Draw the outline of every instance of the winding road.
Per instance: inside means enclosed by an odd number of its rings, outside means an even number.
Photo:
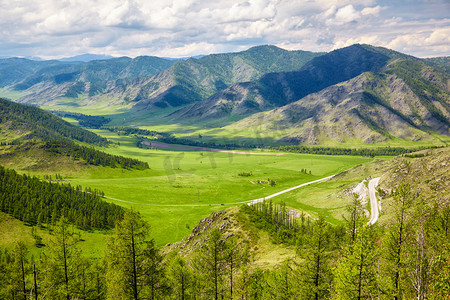
[[[372,225],[376,223],[378,219],[379,216],[378,201],[376,197],[376,188],[378,185],[380,178],[381,177],[379,177],[370,180],[368,185],[370,202],[371,212],[370,219],[367,225]]]

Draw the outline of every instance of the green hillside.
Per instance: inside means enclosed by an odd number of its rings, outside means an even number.
[[[52,114],[34,106],[24,105],[20,104],[0,98],[0,126],[1,130],[0,134],[3,142],[15,142],[21,139],[24,140],[38,139],[43,140],[55,139],[59,140],[64,139],[71,139],[91,144],[103,145],[107,143],[107,140],[91,132],[71,124]]]
[[[116,155],[110,155],[90,147],[85,146],[80,143],[102,146],[108,146],[107,139],[87,130],[69,123],[54,115],[37,107],[15,103],[4,99],[0,99],[0,136],[2,140],[0,147],[0,163],[26,169],[54,169],[66,167],[71,168],[80,164],[100,165],[114,168],[149,169],[148,164],[138,160]]]

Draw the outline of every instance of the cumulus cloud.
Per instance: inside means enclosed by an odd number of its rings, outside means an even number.
[[[374,7],[367,7],[361,10],[361,14],[364,15],[371,15],[378,16],[382,10],[386,9],[386,7],[382,7],[379,5],[378,5]]]
[[[72,0],[68,1],[50,0],[0,0],[0,56],[29,56],[60,57],[90,52],[134,56],[139,55],[184,56],[241,50],[257,44],[274,44],[290,49],[299,49],[317,51],[327,51],[354,43],[368,43],[388,47],[417,56],[448,55],[450,51],[449,35],[450,21],[448,15],[450,4],[444,0],[408,2],[398,1],[394,3],[382,0],[313,0],[309,1],[287,0],[184,0]]]

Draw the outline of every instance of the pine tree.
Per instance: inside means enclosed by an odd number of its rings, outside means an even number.
[[[376,264],[378,254],[375,245],[375,241],[374,230],[372,226],[358,226],[359,233],[355,241],[350,244],[345,251],[344,255],[338,263],[334,273],[335,291],[336,289],[335,299],[374,299],[377,295],[377,287]]]
[[[238,243],[236,236],[232,236],[227,238],[224,245],[224,266],[226,274],[228,278],[229,290],[229,298],[233,299],[233,290],[235,282],[235,278],[236,274],[240,267],[244,266],[248,263],[249,259],[248,254],[248,243]]]
[[[407,184],[403,184],[398,187],[394,193],[394,217],[392,222],[389,227],[389,234],[386,243],[386,257],[387,263],[385,266],[387,272],[387,276],[390,282],[388,284],[388,288],[386,292],[396,300],[401,299],[404,297],[406,283],[406,270],[405,266],[406,262],[406,250],[411,234],[412,219],[410,209],[416,195],[412,193],[411,186]]]
[[[209,298],[217,300],[222,295],[224,266],[224,242],[222,239],[221,232],[217,229],[212,231],[210,236],[196,260],[196,270],[203,280],[206,293]]]
[[[50,243],[48,250],[43,253],[41,264],[47,268],[45,275],[45,281],[46,293],[54,298],[63,298],[70,299],[74,296],[74,292],[76,288],[76,279],[80,274],[76,271],[78,270],[81,257],[81,251],[76,244],[79,242],[78,236],[74,233],[66,219],[63,216],[56,224],[54,231],[54,237]]]
[[[329,253],[330,243],[329,226],[324,219],[322,215],[312,226],[312,233],[308,236],[307,247],[305,250],[306,254],[304,263],[302,266],[302,272],[303,274],[301,284],[302,298],[307,299],[314,299],[316,300],[328,297],[332,280],[332,273],[329,264]]]
[[[185,300],[186,299],[190,299],[192,294],[192,289],[194,277],[193,273],[191,269],[183,258],[177,254],[171,259],[168,269],[168,276],[169,284],[172,288],[172,292],[175,299]]]
[[[106,257],[107,267],[107,297],[111,299],[113,298],[128,299],[141,299],[151,297],[144,286],[149,280],[155,270],[150,270],[156,258],[152,256],[157,254],[152,241],[148,239],[150,226],[141,217],[139,213],[132,210],[125,212],[123,220],[116,225],[113,236],[108,240]]]

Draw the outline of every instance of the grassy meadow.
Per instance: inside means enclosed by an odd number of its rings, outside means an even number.
[[[17,166],[26,173],[39,176],[61,174],[66,182],[70,182],[74,186],[78,185],[102,190],[106,196],[105,200],[139,211],[150,224],[152,236],[159,246],[178,241],[191,233],[193,226],[212,212],[238,205],[242,205],[247,201],[267,196],[291,187],[342,172],[355,166],[381,159],[365,157],[312,155],[308,154],[256,155],[185,150],[161,149],[144,149],[136,147],[137,139],[133,136],[125,136],[105,130],[92,130],[98,134],[108,138],[112,143],[109,147],[97,148],[111,154],[132,157],[149,163],[150,170],[127,170],[116,168],[87,166],[74,168],[62,161],[44,171],[27,167],[27,160],[13,161],[6,164],[7,168]],[[348,199],[336,193],[336,189],[344,184],[339,179],[318,183],[272,198],[274,202],[285,202],[289,208],[300,210],[312,216],[319,214],[325,215],[329,222],[335,224],[339,223]],[[102,256],[107,235],[103,232],[82,232],[83,248],[93,256]],[[44,242],[49,239],[49,231],[39,230]],[[31,233],[21,234],[28,244],[32,243]],[[22,224],[19,230],[28,233],[31,229]],[[344,183],[350,185],[362,179],[356,178]],[[273,186],[269,183],[269,179],[275,182]],[[257,153],[265,150],[250,150]],[[5,241],[14,242],[5,236]],[[47,156],[44,160],[52,161]],[[35,161],[31,158],[30,165]],[[77,123],[69,118],[70,122]],[[306,170],[306,174],[300,170]]]
[[[90,168],[85,171],[70,175],[67,179],[73,184],[102,190],[111,202],[140,211],[143,216],[152,226],[152,234],[158,245],[174,242],[189,234],[194,226],[209,213],[247,201],[266,196],[297,185],[341,172],[361,163],[372,161],[374,158],[339,156],[327,156],[300,154],[272,155],[256,155],[178,150],[155,150],[136,148],[136,139],[131,136],[119,136],[108,131],[93,130],[97,133],[110,139],[114,144],[102,150],[111,154],[128,156],[148,162],[151,169],[142,171],[105,168]],[[317,206],[305,199],[306,205],[303,200],[295,198],[296,192],[291,192],[273,199],[277,201],[286,201],[289,206],[306,211],[311,214],[321,212],[330,214],[330,220],[337,218],[331,211],[323,211],[322,207],[323,203]],[[273,187],[268,183],[269,178],[277,183]],[[240,176],[239,173],[251,173],[251,176]],[[301,173],[301,169],[306,169],[308,174]],[[319,183],[312,186],[320,185],[328,183]],[[342,206],[341,202],[337,205]]]

